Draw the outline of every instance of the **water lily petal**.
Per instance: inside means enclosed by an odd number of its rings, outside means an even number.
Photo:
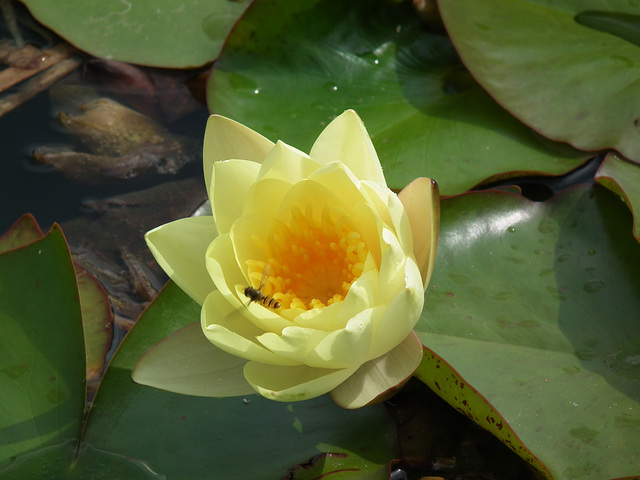
[[[356,368],[351,368],[335,370],[314,368],[306,366],[279,366],[267,365],[255,362],[249,362],[245,365],[244,372],[245,378],[260,394],[269,399],[286,402],[296,401],[314,398],[330,391],[343,382],[356,371]]]
[[[256,260],[262,260],[266,262],[269,258],[269,246],[265,243],[273,228],[274,219],[258,214],[244,215],[235,222],[232,227],[230,233],[230,239],[232,246],[232,254],[236,264],[242,270],[245,277],[244,284],[249,286],[249,283],[246,272],[248,267],[246,261],[251,259]]]
[[[297,207],[304,213],[307,205],[314,207],[314,218],[321,219],[322,209],[325,205],[337,207],[346,211],[350,210],[351,206],[358,203],[362,203],[363,199],[357,190],[346,190],[344,195],[335,188],[330,187],[313,180],[302,180],[294,185],[286,194],[279,209],[279,215],[282,220],[286,222],[290,221],[292,208]],[[340,181],[336,178],[336,182]]]
[[[213,115],[208,118],[204,139],[203,154],[204,176],[208,192],[211,198],[210,180],[214,163],[220,160],[237,159],[249,160],[260,164],[274,145],[271,141],[247,127],[228,118],[217,115]]]
[[[395,234],[385,227],[382,231],[381,239],[382,249],[382,259],[380,265],[380,293],[378,299],[379,304],[388,304],[396,294],[404,288],[406,283],[405,274],[405,262],[408,258],[405,251],[401,247],[399,242]]]
[[[330,332],[344,328],[349,320],[360,312],[376,304],[376,296],[379,282],[377,266],[371,255],[368,256],[363,273],[351,286],[344,300],[322,308],[310,309],[291,318],[292,322],[301,327]]]
[[[310,155],[316,161],[327,163],[338,160],[347,165],[359,180],[370,180],[385,185],[386,183],[378,157],[372,142],[359,116],[352,110],[347,110],[331,122],[318,137],[311,150]]]
[[[344,382],[335,388],[331,393],[333,400],[342,407],[351,409],[358,408],[372,403],[388,397],[384,394],[392,393],[409,379],[420,363],[423,357],[423,347],[416,334],[412,332],[396,347],[387,353],[362,365],[357,371]]]
[[[383,354],[399,343],[413,328],[417,322],[421,313],[424,302],[424,293],[421,276],[418,267],[412,259],[408,258],[405,264],[405,286],[395,297],[386,303],[387,307],[377,327],[376,334],[373,339],[371,347],[371,356],[375,357]]]
[[[427,288],[434,266],[438,240],[440,209],[440,201],[437,183],[433,180],[422,177],[413,181],[400,192],[398,196],[404,206],[411,225],[415,258],[420,269],[425,289]]]
[[[158,263],[174,282],[193,299],[201,305],[207,296],[215,287],[205,267],[205,252],[217,234],[213,218],[206,217],[190,217],[178,220],[158,227],[146,233],[145,238],[148,246]]]
[[[206,269],[208,274],[218,290],[227,298],[227,301],[232,303],[236,308],[244,302],[237,297],[237,293],[236,285],[248,285],[248,281],[245,276],[243,271],[239,268],[235,258],[231,237],[230,233],[226,233],[218,236],[211,242],[206,251],[205,255]]]
[[[413,249],[413,238],[410,223],[404,207],[396,194],[385,187],[371,182],[362,182],[362,189],[368,193],[368,197],[377,208],[379,214],[387,226],[393,230],[398,238],[402,247],[405,252],[411,252]]]
[[[284,180],[291,183],[294,183],[306,178],[319,168],[321,164],[313,160],[306,154],[291,146],[279,140],[263,161],[258,179],[269,178],[274,178]]]
[[[281,334],[270,333],[266,333],[258,337],[257,340],[274,353],[290,359],[298,363],[304,363],[303,361],[306,356],[321,340],[327,336],[327,332],[308,328],[303,328],[296,326],[291,326],[282,330]]]
[[[303,360],[306,365],[322,368],[344,368],[360,366],[370,358],[370,350],[377,325],[385,310],[385,306],[379,306],[361,311],[349,320],[345,328],[330,333],[311,350]]]
[[[283,198],[291,188],[292,184],[282,179],[268,178],[255,183],[247,193],[246,198],[242,200],[244,204],[243,215],[256,215],[262,217],[270,216],[278,211]]]
[[[209,192],[213,216],[219,232],[224,233],[229,231],[234,221],[242,215],[244,201],[258,174],[260,166],[257,162],[243,160],[226,160],[217,162],[212,166]]]
[[[312,317],[301,316],[294,321],[300,326],[320,329],[318,330],[332,331],[344,328],[349,320],[359,313],[370,307],[377,305],[377,295],[379,280],[377,266],[370,255],[365,263],[365,267],[363,273],[351,286],[348,293],[343,301],[322,309],[313,309],[306,313],[317,313]],[[324,316],[325,312],[330,314]],[[336,309],[331,312],[330,309]]]
[[[380,223],[372,206],[368,202],[369,198],[361,183],[350,170],[347,166],[339,162],[331,162],[320,169],[308,178],[310,182],[315,182],[323,186],[329,193],[340,192],[334,203],[339,203],[349,214],[363,236],[366,240],[369,247],[379,260],[379,250],[377,229]],[[385,216],[382,221],[391,221],[385,209]]]
[[[194,322],[169,336],[148,350],[138,361],[132,370],[132,379],[137,383],[180,394],[210,397],[224,397],[250,394],[256,392],[244,378],[243,369],[247,360],[228,354],[211,344],[204,335],[199,322]]]
[[[300,363],[292,361],[281,356],[276,355],[267,349],[255,339],[264,332],[247,319],[239,308],[230,304],[219,291],[214,291],[208,296],[203,305],[201,316],[201,324],[203,332],[209,341],[226,352],[246,359],[273,365],[296,365]]]

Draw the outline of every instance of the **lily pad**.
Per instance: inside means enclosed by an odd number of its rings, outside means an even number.
[[[604,161],[598,170],[595,177],[596,181],[620,196],[625,202],[634,216],[634,225],[633,229],[634,235],[640,242],[640,220],[636,217],[640,210],[640,165],[619,157],[616,153],[611,153],[606,156]]]
[[[517,195],[501,192],[471,193],[443,200],[439,249],[434,274],[426,296],[426,308],[416,329],[428,351],[416,375],[457,409],[494,434],[548,478],[598,480],[640,475],[640,323],[637,316],[640,309],[640,247],[629,231],[632,218],[622,202],[600,185],[574,187],[543,203],[533,203]]]
[[[52,2],[48,0],[22,0],[35,18],[77,47],[97,57],[150,66],[178,68],[201,66],[212,61],[217,57],[228,32],[251,2],[223,0],[191,1],[176,2],[172,0],[125,0],[115,1],[89,0],[63,0]]]
[[[550,139],[567,142],[580,149],[587,150],[615,149],[634,161],[640,161],[640,85],[637,80],[640,75],[639,53],[640,5],[628,0],[566,2],[558,0],[439,0],[440,11],[448,32],[462,60],[478,82],[504,107],[523,122]]]
[[[208,103],[211,111],[233,118],[274,140],[280,139],[307,152],[323,127],[344,110],[352,107],[362,117],[381,159],[388,185],[401,189],[418,176],[435,178],[444,194],[460,193],[482,182],[520,173],[562,174],[578,166],[587,156],[539,138],[500,107],[467,73],[447,38],[423,31],[413,10],[408,2],[371,2],[359,0],[349,2],[278,0],[270,2],[255,2],[232,30],[208,82]]]
[[[111,340],[112,312],[107,294],[99,281],[78,264],[74,262],[74,268],[80,300],[85,341],[87,377],[90,387],[95,387],[103,370]],[[27,245],[42,238],[44,234],[33,216],[25,213],[0,239],[0,253]]]
[[[0,372],[0,388],[2,392],[0,414],[0,464],[14,456],[34,449],[56,444],[75,436],[79,431],[85,404],[86,387],[84,343],[79,302],[74,271],[69,252],[60,229],[56,226],[41,239],[0,255]]]

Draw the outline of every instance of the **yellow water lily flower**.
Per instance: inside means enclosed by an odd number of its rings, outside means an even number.
[[[439,206],[437,186],[431,179],[419,178],[397,195],[388,188],[375,149],[358,115],[350,109],[331,122],[319,136],[308,155],[280,141],[275,144],[245,126],[221,116],[211,115],[206,128],[204,151],[204,173],[213,215],[178,220],[148,232],[145,239],[158,262],[174,281],[202,307],[200,325],[205,338],[223,352],[244,359],[233,368],[242,368],[243,381],[267,398],[283,401],[304,400],[329,392],[337,403],[350,409],[369,404],[408,379],[422,360],[422,345],[412,330],[422,312],[424,295],[434,263],[437,241]],[[172,387],[161,383],[154,385],[187,393],[217,395],[217,387]],[[143,374],[134,372],[134,379],[142,383],[155,384]],[[176,339],[174,349],[187,347]],[[189,338],[198,341],[191,328]]]

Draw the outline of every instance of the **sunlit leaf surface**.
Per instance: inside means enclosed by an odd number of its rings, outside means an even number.
[[[421,28],[409,2],[371,2],[359,0],[349,2],[279,0],[254,3],[232,31],[219,60],[215,64],[208,86],[208,102],[211,110],[237,120],[273,140],[281,139],[307,152],[323,127],[347,108],[354,108],[362,118],[376,146],[390,187],[401,188],[420,175],[437,179],[443,194],[459,193],[489,178],[494,179],[516,172],[564,173],[578,165],[585,157],[554,145],[541,143],[527,128],[504,111],[476,83],[461,64],[449,40],[443,36],[427,33]]]
[[[631,216],[622,202],[608,191],[597,185],[574,187],[544,203],[534,203],[516,195],[500,192],[469,193],[443,201],[439,250],[433,278],[426,296],[426,308],[416,329],[429,353],[418,371],[418,377],[459,410],[496,435],[526,460],[546,471],[548,478],[598,480],[638,475],[640,471],[640,324],[638,314],[640,310],[640,246],[630,233]]]
[[[251,2],[222,0],[210,0],[206,1],[190,0],[178,2],[171,0],[126,0],[114,1],[92,0],[23,0],[35,18],[77,47],[97,57],[145,65],[177,68],[199,66],[212,61],[218,54],[226,36],[234,23]]]
[[[464,63],[484,88],[503,106],[526,124],[551,139],[568,142],[578,148],[587,150],[616,149],[632,160],[640,160],[639,112],[640,108],[640,64],[637,60],[640,53],[640,4],[634,1],[620,0],[603,1],[597,0],[570,1],[554,0],[440,0],[438,4],[448,32]]]

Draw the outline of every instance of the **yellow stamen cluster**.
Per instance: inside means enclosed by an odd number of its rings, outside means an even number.
[[[337,207],[325,206],[319,216],[314,216],[313,205],[307,205],[304,213],[297,207],[292,207],[289,221],[275,221],[271,232],[266,239],[254,237],[253,242],[264,251],[264,259],[250,259],[246,261],[250,278],[255,289],[260,287],[262,294],[270,296],[279,301],[282,308],[298,308],[306,310],[314,308],[321,308],[343,300],[352,284],[362,273],[369,250],[364,239],[346,213]]]

